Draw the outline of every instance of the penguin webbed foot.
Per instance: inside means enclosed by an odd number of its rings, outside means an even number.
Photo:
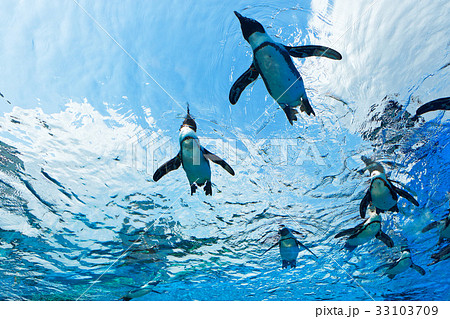
[[[344,248],[348,250],[349,252],[353,252],[353,250],[357,248],[357,246],[353,246],[348,244],[347,242],[344,246]]]
[[[205,187],[204,186],[205,194],[208,195],[212,195],[212,185],[211,181],[207,181]]]
[[[397,275],[394,274],[390,274],[386,276],[390,279],[392,279]]]
[[[393,206],[390,210],[390,211],[395,212],[399,212],[399,208],[398,208],[397,204]]]
[[[198,187],[194,184],[192,184],[190,185],[191,189],[191,196],[196,192],[197,188]]]
[[[293,122],[298,120],[296,114],[298,114],[298,111],[294,108],[290,106],[286,105],[281,105],[282,108],[285,113],[290,124],[293,125]]]
[[[311,114],[315,116],[315,113],[310,104],[308,99],[305,97],[303,98],[301,98],[300,110],[307,113],[307,115],[311,115]]]
[[[289,264],[289,262],[285,260],[282,260],[282,269],[286,269]]]

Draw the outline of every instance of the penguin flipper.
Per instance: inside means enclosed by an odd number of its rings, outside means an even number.
[[[425,271],[423,268],[413,263],[412,263],[410,267],[418,272],[422,275],[425,275],[426,272]]]
[[[338,238],[349,235],[352,235],[358,232],[363,226],[365,222],[363,222],[358,225],[352,228],[344,230],[335,235],[334,239],[335,238]]]
[[[366,193],[360,204],[360,214],[361,218],[365,218],[365,216],[367,208],[372,200],[371,197],[370,188]]]
[[[446,98],[442,98],[431,101],[427,103],[426,103],[417,109],[416,112],[415,119],[417,119],[417,116],[421,115],[428,112],[438,110],[450,110],[450,97],[444,97]]]
[[[393,185],[391,180],[388,180],[388,183],[386,185],[388,188],[393,199],[393,200],[397,201],[398,200],[398,196],[396,191],[396,187]]]
[[[242,74],[233,85],[229,93],[229,100],[232,105],[236,104],[242,92],[249,84],[256,80],[259,74],[254,64],[252,62],[252,64],[247,71]]]
[[[342,60],[342,55],[338,52],[328,47],[315,45],[307,45],[305,46],[296,46],[298,47],[285,46],[286,49],[291,56],[298,58],[304,58],[314,56],[321,57],[325,57],[336,60]]]
[[[389,262],[388,264],[384,264],[378,267],[373,271],[376,272],[377,272],[382,269],[391,267],[391,265]]]
[[[431,223],[423,228],[421,232],[424,233],[434,228],[435,228],[441,224],[441,221],[435,221]]]
[[[202,151],[205,158],[219,165],[225,169],[228,173],[234,176],[235,174],[234,170],[233,170],[229,164],[228,164],[222,159],[218,156],[210,152],[206,149],[202,147]]]
[[[165,175],[171,171],[179,168],[181,164],[181,153],[178,153],[175,157],[165,163],[160,167],[156,171],[153,176],[153,180],[156,182],[160,179]]]
[[[402,197],[403,197],[412,203],[416,206],[419,206],[419,204],[417,200],[410,194],[408,192],[393,185],[392,186],[393,188],[396,193]]]
[[[298,231],[291,229],[290,230],[292,234],[295,234],[301,236],[303,236],[303,234]]]
[[[301,241],[296,240],[297,244],[311,253],[312,255],[316,257],[316,259],[318,259],[317,255],[313,253],[310,249],[300,242]]]
[[[279,241],[276,243],[268,249],[261,254],[262,257],[266,252],[267,252],[273,248],[279,245]]]
[[[387,246],[390,248],[392,248],[394,246],[394,242],[393,241],[387,234],[380,230],[381,231],[377,233],[375,237],[380,240]]]

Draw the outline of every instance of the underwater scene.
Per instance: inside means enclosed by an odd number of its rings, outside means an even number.
[[[159,301],[324,301],[450,300],[450,2],[446,0],[424,1],[357,0],[165,1],[99,0],[29,1],[1,0],[0,30],[0,300]]]

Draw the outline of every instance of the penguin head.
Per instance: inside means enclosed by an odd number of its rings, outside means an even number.
[[[189,105],[187,107],[187,114],[180,129],[184,127],[188,127],[192,129],[195,133],[197,128],[196,123],[194,119],[190,114]]]
[[[381,163],[377,162],[372,159],[365,156],[361,156],[361,160],[365,163],[366,167],[363,170],[363,171],[368,170],[371,176],[382,173],[383,174],[385,174],[385,170]]]
[[[368,208],[369,216],[370,219],[372,220],[380,218],[380,216],[376,209],[376,207],[371,203]]]
[[[265,33],[264,27],[257,21],[253,19],[242,16],[241,14],[236,11],[234,11],[235,15],[236,15],[240,22],[242,33],[246,41],[249,41],[250,34],[251,35],[256,32]]]
[[[279,234],[282,236],[287,236],[290,232],[288,228],[283,225],[280,225]]]
[[[377,171],[374,171],[371,175],[371,186],[376,188],[379,187],[388,187],[388,182],[385,174]]]
[[[409,253],[409,254],[411,253],[409,248],[408,245],[403,244],[402,246],[401,244],[401,252],[404,253]]]

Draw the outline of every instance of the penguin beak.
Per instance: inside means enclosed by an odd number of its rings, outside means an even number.
[[[241,14],[236,11],[234,11],[235,15],[236,15],[240,22],[242,33],[246,41],[247,40],[248,41],[250,35],[251,35],[256,32],[265,33],[264,27],[257,21],[253,19],[242,16]]]
[[[234,10],[235,15],[236,15],[240,22],[241,26],[248,24],[248,21],[249,19],[241,15],[239,12],[235,11]]]

